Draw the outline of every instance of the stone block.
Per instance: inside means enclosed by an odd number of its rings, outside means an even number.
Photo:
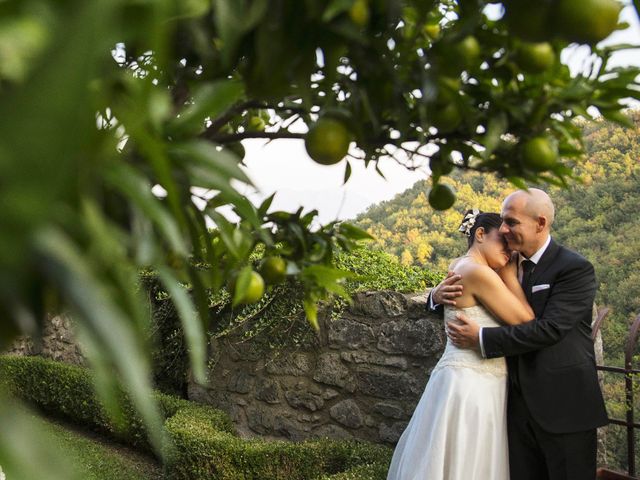
[[[395,422],[394,424],[388,425],[384,423],[380,424],[379,431],[379,439],[382,441],[396,444],[409,422]]]
[[[357,387],[361,393],[375,397],[385,399],[394,399],[413,396],[420,394],[420,389],[418,383],[415,378],[408,374],[403,372],[382,370],[377,368],[373,368],[365,370],[356,371]]]
[[[363,415],[357,403],[351,399],[346,399],[332,406],[329,411],[331,417],[339,423],[350,428],[359,428],[363,425],[364,421]]]
[[[382,351],[391,354],[401,354],[426,357],[440,356],[444,349],[446,337],[444,331],[442,320],[436,321],[430,318],[424,318],[409,322],[390,321],[382,325],[378,339],[377,348]]]
[[[375,292],[358,292],[353,295],[353,302],[349,310],[353,314],[366,317],[380,318],[387,317],[397,317],[406,314],[407,300],[403,294],[391,291],[377,291]]]
[[[328,322],[328,334],[329,346],[332,348],[340,348],[359,349],[373,342],[375,338],[373,329],[369,326],[359,322],[344,318],[333,320]]]
[[[350,363],[361,364],[368,364],[392,367],[404,370],[408,369],[408,362],[406,358],[395,356],[390,356],[385,354],[370,352],[364,352],[358,351],[356,352],[341,352],[340,356],[342,360]]]
[[[391,402],[379,402],[374,405],[373,410],[378,413],[386,417],[396,419],[400,419],[404,417],[404,412],[401,406],[395,403]]]
[[[252,389],[254,381],[253,377],[246,372],[241,370],[237,370],[230,373],[226,389],[229,391],[239,393],[249,393]]]
[[[294,390],[289,390],[285,392],[285,397],[289,405],[294,408],[298,408],[303,407],[310,411],[314,412],[321,409],[324,405],[324,401],[322,397],[322,391],[318,388],[304,382],[299,382]]]
[[[267,373],[275,375],[280,375],[303,376],[309,373],[313,367],[313,363],[311,355],[307,353],[298,353],[284,354],[268,360],[265,365]]]
[[[341,362],[339,353],[324,353],[319,357],[317,366],[313,376],[315,381],[329,385],[338,386],[343,388],[350,392],[354,392],[355,388],[354,377],[348,368]]]
[[[255,398],[266,402],[271,404],[275,404],[280,403],[280,398],[281,390],[280,386],[277,381],[269,378],[258,378],[256,385],[256,389]]]

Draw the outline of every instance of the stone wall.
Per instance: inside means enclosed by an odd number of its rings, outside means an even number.
[[[395,443],[406,426],[428,380],[430,372],[441,355],[446,340],[441,319],[426,313],[424,296],[412,297],[393,292],[357,293],[351,307],[336,319],[324,319],[319,347],[312,351],[260,352],[239,338],[229,337],[210,345],[210,387],[189,384],[189,398],[213,405],[230,414],[241,434],[298,440],[320,436],[339,438],[356,438],[379,442]]]
[[[246,437],[258,436],[298,440],[322,436],[365,439],[373,442],[394,444],[406,426],[427,382],[431,371],[442,353],[446,339],[441,318],[426,313],[426,296],[408,296],[393,292],[368,292],[355,294],[353,305],[336,319],[321,318],[321,336],[316,349],[266,352],[240,337],[229,337],[211,342],[209,352],[209,386],[201,386],[189,381],[188,394],[190,399],[216,406],[230,414],[240,434]],[[73,339],[72,324],[67,314],[48,318],[42,341],[36,343],[28,339],[19,340],[9,352],[15,354],[38,355],[74,364],[84,364],[84,358]],[[602,363],[602,344],[600,336],[596,342],[597,363]]]

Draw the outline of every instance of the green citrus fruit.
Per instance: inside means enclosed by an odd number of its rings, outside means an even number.
[[[452,45],[452,51],[451,56],[455,62],[462,66],[464,68],[468,68],[474,66],[477,62],[480,55],[480,46],[477,40],[474,36],[470,35]]]
[[[449,154],[442,155],[441,151],[437,152],[430,158],[429,167],[433,175],[438,177],[450,174],[454,167]]]
[[[324,117],[310,127],[305,140],[305,147],[310,157],[317,163],[325,165],[332,165],[338,163],[345,157],[348,152],[349,146],[353,138],[351,133],[344,123],[338,120]]]
[[[447,133],[453,131],[459,126],[462,120],[462,116],[457,106],[454,102],[450,102],[442,105],[436,105],[432,108],[431,121],[432,125],[437,128],[440,133]]]
[[[252,116],[249,120],[248,127],[250,130],[255,131],[264,131],[266,125],[264,119],[259,116]]]
[[[255,303],[261,298],[264,293],[265,288],[265,284],[263,279],[261,275],[254,271],[252,271],[250,276],[249,283],[241,300],[241,303],[250,304]]]
[[[522,158],[525,166],[534,171],[543,171],[548,170],[554,166],[558,157],[557,147],[545,136],[538,136],[530,139],[525,142],[522,147]]]
[[[369,21],[370,14],[367,0],[355,0],[350,9],[349,10],[349,16],[353,23],[362,28],[366,27]]]
[[[523,42],[516,48],[515,58],[517,65],[525,72],[535,74],[543,72],[549,69],[555,62],[556,56],[552,46],[547,42],[535,43]]]
[[[529,0],[512,0],[504,2],[505,10],[505,20],[509,28],[509,32],[525,40],[533,42],[539,42],[550,39],[551,35],[550,20],[550,10],[548,4],[540,1],[536,2]]]
[[[553,26],[556,34],[565,39],[572,42],[595,44],[609,36],[616,28],[622,5],[616,0],[557,0],[552,12]]]
[[[449,209],[454,203],[456,198],[456,194],[454,190],[451,186],[444,184],[436,184],[431,190],[428,196],[429,204],[436,210],[440,211]]]
[[[441,29],[440,25],[437,23],[426,23],[423,28],[424,33],[429,39],[433,40],[437,39],[440,35]]]
[[[261,266],[260,273],[266,282],[270,284],[277,284],[285,280],[287,266],[286,262],[283,258],[276,256],[269,256],[264,259]]]

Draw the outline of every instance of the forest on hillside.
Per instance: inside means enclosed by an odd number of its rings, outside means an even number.
[[[607,306],[611,310],[602,327],[606,364],[620,366],[624,365],[624,347],[630,324],[640,311],[640,111],[631,111],[631,125],[623,127],[603,120],[584,127],[586,156],[574,169],[582,181],[573,183],[566,189],[552,187],[547,189],[556,204],[556,220],[551,233],[556,240],[586,256],[595,267],[599,285],[596,301],[599,307]],[[430,187],[430,181],[419,182],[393,199],[374,206],[356,218],[355,223],[375,236],[375,247],[396,256],[402,263],[440,272],[445,271],[450,260],[466,251],[466,240],[457,230],[464,212],[471,208],[499,212],[502,198],[515,189],[508,182],[491,175],[468,172],[455,172],[444,181],[456,189],[458,197],[453,208],[443,212],[433,211],[427,200]],[[624,398],[622,376],[607,375],[604,390],[610,415],[622,418],[624,414]],[[612,463],[623,467],[626,450],[621,429],[611,430],[607,444]],[[640,356],[636,347],[636,369],[640,363]]]

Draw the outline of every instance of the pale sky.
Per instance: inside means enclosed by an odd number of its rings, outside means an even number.
[[[255,203],[277,191],[271,210],[276,209],[295,211],[302,205],[306,210],[319,209],[318,221],[323,224],[333,220],[352,218],[371,205],[390,199],[410,187],[416,182],[428,178],[429,171],[426,166],[410,172],[391,159],[383,159],[378,163],[387,180],[377,175],[373,163],[365,170],[363,161],[351,160],[352,174],[346,185],[342,186],[345,167],[345,160],[334,166],[319,166],[308,157],[302,140],[282,139],[268,143],[264,140],[247,140],[243,142],[247,153],[245,159],[248,174],[258,188],[260,192],[244,191]],[[628,43],[640,45],[640,26],[633,7],[627,5],[622,12],[622,19],[632,25],[627,30],[614,32],[605,43]],[[587,46],[563,52],[562,60],[574,69],[579,68],[586,56]],[[617,52],[612,65],[640,64],[640,50],[628,50],[623,52]]]

